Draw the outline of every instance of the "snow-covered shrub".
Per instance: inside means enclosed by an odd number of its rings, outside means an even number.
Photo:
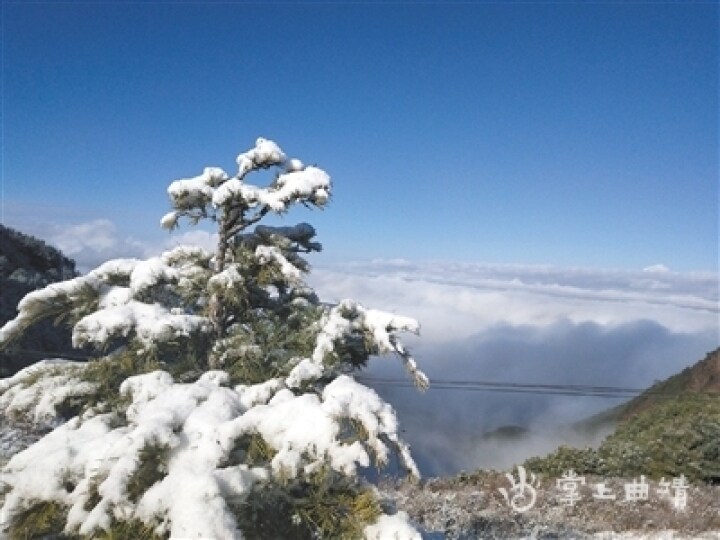
[[[321,250],[312,226],[276,227],[257,225],[269,212],[283,214],[295,203],[322,208],[331,196],[330,177],[322,170],[288,158],[274,142],[259,138],[254,148],[237,156],[238,173],[232,177],[219,168],[206,168],[199,176],[173,182],[168,190],[173,210],[161,219],[162,227],[175,228],[181,218],[214,221],[218,229],[218,248],[212,255],[199,248],[180,247],[146,260],[124,259],[107,262],[87,274],[28,294],[20,303],[18,316],[0,329],[0,348],[37,321],[53,315],[71,325],[74,345],[97,349],[98,358],[86,364],[56,361],[39,364],[0,382],[0,415],[57,426],[44,437],[12,458],[2,471],[0,529],[11,537],[61,536],[91,538],[357,538],[420,538],[402,513],[386,516],[375,490],[358,477],[359,467],[384,466],[393,454],[413,477],[419,474],[406,445],[400,440],[395,411],[372,390],[357,382],[352,375],[374,355],[396,352],[421,390],[429,384],[396,334],[419,331],[415,320],[366,308],[348,299],[334,305],[323,304],[302,279],[309,266],[300,254]],[[248,174],[270,167],[277,172],[269,187],[247,184]]]

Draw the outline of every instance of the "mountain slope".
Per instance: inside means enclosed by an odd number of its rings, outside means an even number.
[[[685,476],[692,481],[715,483],[720,482],[720,349],[716,349],[696,364],[669,378],[654,385],[642,394],[627,403],[589,419],[588,425],[616,421],[618,428],[602,442],[598,449],[580,449],[563,446],[548,456],[528,459],[524,464],[531,470],[554,476],[571,469],[579,473],[626,477],[644,475],[654,478]]]
[[[717,393],[720,398],[720,348],[705,355],[707,356],[692,366],[686,368],[681,372],[655,384],[644,393],[618,408],[616,413],[618,421],[623,422],[628,420],[647,410],[651,409],[661,404],[671,396],[685,394],[708,393]]]

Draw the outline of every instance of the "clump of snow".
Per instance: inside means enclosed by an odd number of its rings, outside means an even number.
[[[363,312],[365,326],[372,332],[378,346],[381,348],[382,353],[394,351],[394,346],[391,339],[392,333],[397,331],[410,332],[417,334],[420,330],[419,323],[414,319],[407,317],[400,316],[390,313],[372,309],[368,309]]]
[[[4,392],[13,386],[24,383],[31,378],[35,378],[42,373],[67,368],[67,369],[80,368],[84,367],[86,364],[82,362],[75,362],[59,358],[45,359],[24,368],[20,370],[10,377],[6,378],[0,379],[0,392]]]
[[[132,301],[133,297],[133,292],[130,287],[114,286],[100,286],[99,293],[98,306],[102,308],[115,307],[125,305]]]
[[[30,317],[21,317],[19,316],[7,322],[0,329],[0,344],[8,343],[17,336],[21,334],[33,321]]]
[[[240,178],[234,178],[226,182],[212,193],[210,200],[215,207],[221,207],[237,200],[250,207],[263,205],[278,213],[284,212],[289,205],[299,200],[307,200],[319,206],[324,205],[329,198],[331,188],[329,175],[324,171],[316,167],[308,167],[302,170],[281,174],[277,179],[274,186],[262,188],[244,183]]]
[[[302,471],[307,474],[327,463],[333,468],[345,474],[356,475],[356,465],[368,466],[371,460],[363,445],[356,441],[349,445],[339,442],[341,426],[337,419],[342,418],[352,419],[361,423],[368,435],[367,443],[382,461],[388,454],[388,448],[383,440],[391,441],[392,446],[400,445],[394,411],[372,390],[356,382],[348,376],[341,376],[329,383],[320,396],[310,393],[297,396],[286,388],[275,392],[275,385],[270,389],[275,393],[267,404],[255,406],[235,421],[230,429],[236,438],[243,434],[259,433],[277,452],[271,463],[273,472],[294,478]],[[401,451],[401,457],[412,474],[419,476],[415,465],[408,453]]]
[[[141,261],[137,259],[131,258],[123,258],[106,261],[97,268],[89,273],[88,276],[77,278],[81,280],[91,276],[103,282],[106,282],[112,278],[123,279],[127,280],[137,264]]]
[[[294,367],[285,379],[285,384],[290,388],[297,388],[301,386],[307,381],[312,381],[320,379],[324,373],[324,367],[322,362],[318,362],[311,359],[304,358]]]
[[[0,412],[7,417],[22,417],[36,424],[45,424],[54,421],[58,415],[57,407],[64,403],[68,398],[87,395],[95,391],[98,385],[83,381],[77,375],[85,368],[86,364],[78,362],[72,362],[59,359],[42,361],[23,369],[10,378],[0,379]]]
[[[320,168],[311,166],[298,171],[293,171],[280,175],[276,182],[278,188],[274,190],[264,190],[257,195],[260,201],[270,206],[275,210],[279,207],[284,208],[290,201],[300,198],[308,198],[313,202],[320,206],[324,205],[330,197],[330,176]]]
[[[341,375],[331,382],[323,391],[323,400],[327,410],[334,416],[353,419],[361,423],[367,432],[367,444],[372,448],[380,464],[386,464],[389,457],[389,450],[383,439],[390,441],[393,447],[398,453],[401,461],[413,477],[419,478],[420,474],[409,452],[409,447],[400,441],[398,434],[398,425],[395,413],[391,406],[380,398],[375,391],[359,383],[349,376]]]
[[[156,285],[162,281],[168,282],[178,278],[178,271],[167,264],[163,257],[153,257],[144,261],[139,261],[134,267],[130,275],[130,288],[134,294],[140,293]]]
[[[305,167],[302,161],[298,159],[295,158],[287,160],[286,165],[286,171],[291,172],[303,170]]]
[[[96,294],[102,283],[95,275],[82,276],[60,283],[54,283],[42,289],[34,291],[26,295],[18,304],[18,314],[16,318],[6,323],[0,330],[0,346],[8,343],[18,336],[29,326],[48,314],[48,309],[56,306],[58,310],[69,307],[75,299],[81,297],[83,293]]]
[[[238,155],[236,161],[239,167],[238,177],[242,177],[248,172],[256,168],[269,167],[269,166],[282,164],[285,160],[285,155],[280,148],[275,142],[260,137],[256,140],[256,144],[254,148]]]
[[[375,523],[364,528],[364,535],[367,540],[421,540],[422,536],[410,523],[408,516],[405,512],[400,511],[392,515],[381,515]]]
[[[39,379],[35,384],[25,387],[21,384],[11,388],[0,396],[0,409],[4,410],[6,415],[11,416],[18,414],[27,414],[36,423],[47,422],[55,419],[58,415],[57,407],[71,397],[89,395],[97,389],[97,385],[69,375],[49,375]]]
[[[173,204],[176,209],[186,210],[196,208],[201,208],[209,204],[212,199],[214,188],[227,180],[228,176],[222,169],[214,167],[209,167],[204,169],[202,175],[187,179],[183,179],[172,182],[168,188],[168,194]]]
[[[161,219],[160,223],[162,228],[170,230],[174,229],[177,225],[178,219],[181,215],[176,211],[172,211],[165,214]]]
[[[373,354],[396,353],[402,360],[407,370],[418,387],[423,390],[429,387],[429,381],[426,375],[418,369],[417,364],[408,351],[397,338],[396,332],[419,332],[419,325],[416,320],[376,310],[368,310],[352,300],[343,300],[324,315],[311,358],[300,361],[287,378],[288,387],[298,387],[307,381],[319,379],[325,372],[324,362],[327,356],[335,350],[336,343],[358,334],[367,337],[374,349]]]
[[[243,284],[245,280],[240,273],[237,264],[229,264],[223,271],[216,274],[211,277],[208,282],[208,287],[210,290],[217,289],[229,289],[237,287]]]
[[[236,392],[240,395],[240,400],[243,406],[247,409],[259,404],[266,404],[280,389],[285,388],[282,379],[271,379],[255,385],[239,385],[235,387]]]
[[[238,178],[233,178],[225,183],[213,193],[211,198],[212,204],[216,207],[220,207],[235,199],[242,199],[250,201],[255,199],[254,194],[256,189],[251,186],[247,186]]]
[[[255,251],[255,255],[261,264],[273,264],[277,266],[288,283],[297,283],[301,281],[301,273],[299,269],[289,262],[279,249],[274,246],[258,246]]]
[[[207,317],[201,316],[175,313],[158,303],[152,304],[131,300],[124,305],[110,306],[83,317],[74,327],[72,337],[73,345],[78,348],[88,344],[101,346],[114,338],[127,337],[132,334],[143,344],[149,346],[158,341],[165,342],[178,337],[188,337],[197,332],[209,332],[211,327]]]

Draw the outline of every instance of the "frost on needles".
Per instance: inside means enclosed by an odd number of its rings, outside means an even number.
[[[396,353],[420,390],[429,383],[397,336],[402,332],[419,332],[416,320],[366,308],[349,299],[334,305],[323,304],[302,279],[309,268],[302,255],[320,250],[313,226],[273,227],[257,224],[269,213],[284,214],[295,204],[322,208],[330,199],[331,185],[327,172],[287,157],[274,141],[259,138],[253,148],[237,157],[238,172],[232,177],[220,168],[207,168],[198,176],[173,182],[168,191],[173,210],[162,218],[161,225],[172,230],[184,218],[194,224],[208,219],[217,225],[218,244],[214,254],[195,247],[179,247],[147,260],[125,259],[109,261],[87,274],[28,294],[18,305],[18,316],[0,329],[0,347],[11,346],[13,339],[41,318],[56,317],[72,327],[74,345],[96,349],[97,358],[89,362],[44,361],[0,382],[0,413],[5,420],[44,425],[50,432],[4,465],[0,487],[0,535],[15,538],[48,535],[90,538],[420,538],[403,513],[388,513],[376,491],[358,476],[358,467],[384,466],[394,454],[412,477],[419,474],[406,444],[400,439],[395,412],[374,391],[352,378],[375,354]],[[274,180],[265,188],[248,183],[248,176],[262,169],[274,169]]]

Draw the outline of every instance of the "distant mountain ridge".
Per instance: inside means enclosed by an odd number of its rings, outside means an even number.
[[[576,424],[577,428],[583,430],[591,430],[603,425],[620,423],[625,422],[638,415],[659,405],[672,396],[686,394],[717,394],[720,400],[720,347],[706,354],[705,358],[686,368],[680,372],[654,384],[638,396],[627,402],[597,414]]]
[[[720,348],[708,353],[705,358],[677,374],[655,384],[646,391],[623,406],[618,417],[619,421],[626,421],[657,405],[670,395],[689,393],[717,393],[720,400]]]
[[[531,458],[524,463],[532,470],[558,476],[569,469],[584,474],[625,477],[644,475],[655,478],[685,476],[692,481],[720,484],[720,348],[710,352],[701,360],[677,374],[655,384],[639,396],[620,406],[616,407],[582,422],[577,426],[588,430],[612,423],[617,425],[616,430],[604,440],[597,449],[562,446],[548,456]]]
[[[34,237],[25,234],[0,224],[0,327],[17,315],[17,303],[29,292],[52,283],[68,279],[77,275],[75,262],[66,256],[59,250]],[[68,330],[53,326],[52,321],[44,321],[29,330],[19,342],[12,345],[10,349],[0,352],[0,377],[7,377],[19,369],[40,359],[61,354],[68,356],[73,354]]]

